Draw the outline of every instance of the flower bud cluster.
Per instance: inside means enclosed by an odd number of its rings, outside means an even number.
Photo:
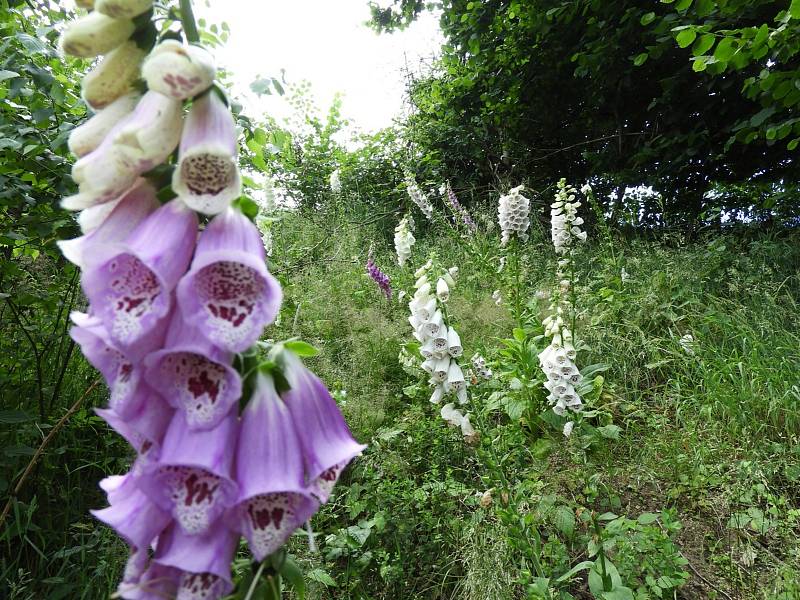
[[[440,192],[450,207],[456,219],[460,219],[468,231],[472,233],[477,232],[477,225],[463,205],[459,201],[448,180],[448,183],[441,185]]]
[[[577,190],[567,184],[563,177],[558,183],[555,200],[551,205],[551,238],[557,254],[566,255],[572,251],[575,243],[585,241],[587,233],[579,228],[584,222],[582,218],[577,216],[577,209],[581,206],[581,202],[576,199]]]
[[[259,229],[230,202],[239,195],[237,136],[231,112],[211,87],[216,73],[207,51],[167,40],[153,50],[140,68],[112,53],[135,48],[129,38],[137,28],[130,19],[151,6],[142,0],[96,0],[94,12],[69,26],[61,39],[65,52],[84,57],[109,53],[85,80],[84,96],[97,113],[73,132],[68,145],[79,158],[72,172],[80,193],[63,201],[63,206],[82,211],[78,219],[85,235],[58,243],[65,257],[81,268],[81,285],[90,305],[87,313],[72,312],[72,337],[109,387],[108,407],[97,412],[137,453],[129,473],[101,481],[109,506],[92,513],[126,540],[131,553],[117,596],[126,599],[159,598],[189,600],[217,600],[233,591],[230,566],[243,534],[258,561],[278,550],[295,530],[326,502],[342,469],[363,449],[352,437],[334,400],[321,382],[290,351],[281,352],[277,361],[287,388],[277,392],[271,374],[258,371],[252,397],[241,399],[245,379],[233,366],[235,357],[249,351],[278,314],[283,296],[279,282],[269,273]],[[177,197],[161,205],[154,185],[140,175],[167,161],[179,146],[172,187]],[[138,80],[142,75],[149,89],[142,95],[114,79]],[[215,215],[201,230],[197,212]],[[182,102],[194,98],[184,123]]]
[[[379,287],[386,296],[387,300],[391,300],[392,290],[390,277],[379,268],[374,261],[372,254],[370,252],[366,266],[367,273]]]
[[[407,261],[411,254],[411,249],[416,240],[412,232],[415,227],[414,221],[412,215],[407,213],[401,220],[395,229],[394,240],[398,263],[402,267]]]
[[[448,395],[455,395],[458,404],[466,404],[468,399],[467,388],[469,384],[458,361],[463,354],[463,348],[460,337],[455,328],[446,322],[446,305],[458,274],[458,267],[452,267],[436,278],[435,288],[432,283],[433,263],[430,259],[426,264],[415,272],[416,277],[415,292],[409,304],[411,315],[408,320],[413,329],[413,334],[420,344],[420,353],[424,361],[421,366],[424,371],[430,375],[429,383],[434,389],[430,399],[432,403],[438,404]],[[473,434],[467,418],[458,411],[452,412],[454,404],[447,404],[449,417],[461,416],[457,424],[461,427],[463,419],[467,419],[466,424],[462,427],[465,437]]]
[[[499,203],[498,214],[501,231],[501,243],[503,246],[507,245],[513,234],[523,241],[528,240],[528,231],[530,224],[529,212],[530,210],[530,203],[529,199],[523,196],[521,192],[524,186],[521,185],[511,189],[507,194],[500,196]]]
[[[427,195],[421,190],[414,177],[411,173],[406,173],[405,178],[407,193],[412,202],[418,206],[429,221],[432,217],[433,207]]]

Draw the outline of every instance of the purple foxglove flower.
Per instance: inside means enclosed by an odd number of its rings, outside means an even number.
[[[165,40],[155,47],[148,57],[142,69],[142,76],[146,81],[149,89],[180,101],[196,96],[209,88],[212,84],[216,75],[216,69],[213,58],[210,53],[201,47],[193,45],[184,45],[175,40]]]
[[[264,250],[258,230],[246,217],[237,210],[230,208],[211,221],[200,237],[191,269],[180,282],[177,292],[177,299],[184,319],[196,325],[213,344],[232,352],[242,352],[255,343],[265,327],[274,320],[280,308],[282,293],[279,283],[267,270]]]
[[[291,389],[282,395],[291,415],[300,440],[305,466],[306,479],[309,490],[322,503],[326,502],[341,472],[350,461],[367,447],[356,442],[353,438],[338,407],[323,383],[303,365],[299,358],[289,352],[285,352],[286,368],[285,374]]]
[[[180,570],[151,561],[149,565],[141,575],[124,578],[118,589],[119,597],[125,600],[165,600],[175,598],[182,573]]]
[[[116,99],[101,110],[99,110],[85,122],[71,131],[68,140],[68,147],[75,156],[81,157],[98,148],[110,131],[124,118],[132,113],[141,96],[136,92],[130,92]]]
[[[129,348],[131,353],[125,352],[113,342],[105,327],[99,318],[73,311],[70,316],[75,325],[70,331],[70,335],[80,347],[85,357],[103,376],[110,390],[109,406],[125,420],[135,414],[151,393],[142,382],[142,370],[138,364],[139,358],[154,348],[160,346],[163,340],[163,327],[155,327],[151,333],[139,340],[138,344]]]
[[[115,19],[97,12],[93,12],[87,15],[72,21],[62,35],[60,41],[62,50],[67,54],[82,58],[89,58],[109,52],[123,43],[135,32],[135,26],[132,20],[126,19]]]
[[[194,249],[198,224],[196,214],[177,199],[162,206],[138,225],[124,242],[107,246],[93,256],[82,277],[82,286],[96,313],[103,321],[115,343],[124,348],[130,348],[151,332],[169,312],[171,307],[171,292],[187,268]]]
[[[84,101],[94,110],[101,110],[119,98],[132,92],[134,85],[139,78],[140,69],[146,53],[134,41],[129,40],[107,54],[97,66],[84,77],[81,84],[81,94]]]
[[[277,394],[272,377],[259,373],[255,392],[243,412],[241,430],[237,450],[237,481],[240,487],[239,501],[230,513],[237,523],[233,526],[244,535],[256,560],[260,561],[280,548],[295,529],[310,518],[320,505],[306,490],[302,452],[290,411]]]
[[[208,530],[220,514],[237,500],[238,486],[231,478],[238,427],[236,412],[234,408],[215,429],[203,431],[190,429],[182,412],[176,412],[164,438],[158,464],[148,465],[139,481],[140,488],[161,508],[170,512],[183,530],[190,535],[200,534]]]
[[[135,550],[146,550],[154,539],[168,526],[171,521],[170,515],[155,504],[138,488],[136,478],[128,475],[114,481],[110,488],[107,481],[106,489],[110,506],[104,509],[90,511],[96,518],[111,527]]]
[[[124,419],[112,409],[95,409],[96,414],[102,418],[118,433],[128,441],[138,454],[140,459],[135,462],[150,462],[157,459],[164,436],[175,412],[158,394],[148,389],[146,382],[143,386],[145,393],[149,392],[146,397],[128,419]]]
[[[180,143],[179,160],[173,175],[172,186],[175,192],[193,209],[205,214],[217,214],[225,210],[241,194],[241,182],[237,159],[237,134],[232,114],[219,95],[212,90],[194,101],[188,115]]]
[[[144,13],[148,11],[153,5],[153,0],[96,0],[94,4],[95,10],[101,13],[117,19],[132,18]]]
[[[156,189],[146,179],[139,179],[136,183],[119,201],[113,204],[113,208],[100,225],[89,234],[70,240],[56,242],[65,258],[80,267],[86,267],[85,255],[91,255],[98,245],[121,242],[131,233],[133,229],[160,206],[156,196]]]
[[[375,281],[386,296],[388,300],[391,300],[392,290],[389,276],[380,270],[370,254],[366,265],[366,269],[370,277]]]
[[[230,566],[238,543],[239,535],[226,527],[222,520],[217,520],[207,532],[196,535],[188,535],[175,523],[160,536],[156,552],[153,559],[155,563],[181,571],[178,582],[176,600],[216,600],[232,591]]]
[[[147,380],[167,398],[170,404],[184,413],[188,426],[193,429],[210,429],[216,427],[238,401],[241,394],[241,377],[231,366],[232,354],[218,348],[209,342],[201,332],[182,318],[180,311],[173,313],[164,349],[149,355],[145,361]]]
[[[79,187],[79,194],[62,199],[62,207],[69,210],[80,210],[115,199],[132,186],[138,175],[164,162],[178,144],[182,126],[182,103],[154,92],[148,92],[141,99],[133,112],[118,123],[95,150],[80,158],[72,168],[72,177]]]

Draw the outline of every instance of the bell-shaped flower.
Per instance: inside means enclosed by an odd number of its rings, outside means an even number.
[[[322,503],[326,502],[341,472],[352,459],[361,453],[366,446],[358,443],[353,438],[338,407],[323,383],[303,365],[299,358],[285,351],[285,375],[291,389],[281,395],[289,409],[300,440],[305,465],[306,481],[310,492]]]
[[[426,360],[421,364],[421,368],[427,373],[432,374],[435,368],[438,359],[430,358]]]
[[[468,442],[472,440],[476,436],[477,432],[471,424],[469,414],[466,414],[461,421],[460,426],[462,435]]]
[[[160,206],[156,196],[156,189],[146,179],[139,179],[132,188],[126,192],[119,202],[115,202],[111,211],[100,225],[87,234],[71,240],[65,240],[56,242],[65,258],[76,265],[83,268],[87,267],[87,260],[83,257],[90,257],[103,245],[116,243],[124,241],[137,226]]]
[[[165,40],[154,48],[143,65],[142,76],[146,81],[149,89],[180,101],[199,95],[211,86],[216,76],[216,69],[213,58],[209,52],[201,47],[193,45],[185,45],[176,40]]]
[[[433,378],[438,382],[446,382],[450,365],[450,357],[448,356],[443,357],[443,358],[436,360],[434,364],[434,368],[432,374]]]
[[[95,11],[71,22],[61,37],[61,48],[67,54],[82,58],[91,58],[102,54],[106,54],[126,41],[135,31],[134,22],[128,19],[115,19]]]
[[[158,463],[145,466],[145,472],[139,479],[140,488],[162,509],[169,512],[187,534],[194,535],[206,532],[223,512],[237,500],[238,488],[232,477],[232,472],[238,428],[237,416],[234,408],[214,430],[191,430],[181,410],[176,412],[164,437]]]
[[[164,162],[178,144],[182,125],[181,103],[154,92],[148,92],[141,99],[132,113],[117,124],[109,133],[98,148],[78,160],[72,168],[72,177],[79,187],[79,194],[62,199],[61,206],[69,210],[80,210],[115,199],[132,186],[138,175]]]
[[[237,133],[231,112],[216,92],[210,91],[194,101],[187,118],[180,143],[179,160],[173,175],[172,186],[175,192],[191,207],[201,213],[212,215],[223,211],[241,194],[241,182],[237,159]]]
[[[229,594],[233,589],[230,567],[236,551],[239,536],[228,528],[221,518],[202,533],[192,535],[187,533],[175,524],[169,527],[159,538],[153,561],[162,566],[180,570],[175,600],[217,600]]]
[[[95,0],[94,5],[95,11],[117,19],[133,18],[150,10],[153,4],[153,0]]]
[[[422,298],[418,300],[412,300],[410,307],[413,315],[421,321],[426,321],[432,318],[436,310],[436,299],[433,297],[429,297],[425,298]]]
[[[466,384],[462,370],[456,361],[450,361],[448,369],[446,382],[449,388],[455,391],[464,388]]]
[[[90,511],[96,518],[111,527],[132,547],[137,550],[146,550],[154,539],[168,526],[171,520],[170,515],[155,504],[143,493],[139,490],[136,479],[131,474],[114,481],[113,488],[107,489],[110,506],[104,509]]]
[[[468,396],[466,386],[462,386],[456,389],[456,394],[457,400],[460,405],[465,405],[468,401]]]
[[[110,390],[109,406],[123,418],[127,418],[137,411],[146,398],[148,392],[143,388],[142,371],[138,363],[142,356],[163,342],[162,327],[154,328],[151,333],[141,338],[138,343],[124,350],[113,341],[101,319],[74,311],[69,317],[77,325],[70,330],[70,335],[81,348],[82,352],[89,362],[100,371]]]
[[[180,312],[173,314],[163,349],[149,355],[145,360],[147,381],[167,399],[170,404],[184,413],[188,426],[193,429],[210,429],[216,427],[238,401],[241,394],[241,377],[231,366],[233,355],[211,344],[198,328],[183,319]]]
[[[124,118],[131,114],[140,99],[140,95],[136,92],[130,92],[119,97],[100,110],[81,125],[71,131],[68,140],[68,148],[76,157],[82,157],[98,148],[110,131]]]
[[[151,561],[144,572],[136,576],[125,576],[117,591],[118,597],[124,600],[162,600],[175,598],[177,593],[182,571]]]
[[[420,349],[420,353],[423,358],[427,360],[433,357],[436,351],[434,345],[434,338],[428,338],[425,342]]]
[[[443,326],[443,317],[441,311],[437,309],[431,319],[421,324],[420,331],[425,337],[432,337],[437,335]]]
[[[441,302],[447,302],[449,298],[449,288],[447,283],[444,279],[440,277],[437,282],[436,289],[436,294]]]
[[[434,390],[430,398],[430,402],[436,404],[440,403],[444,395],[445,391],[443,385],[437,385]]]
[[[440,411],[441,417],[450,425],[454,427],[460,427],[464,418],[463,414],[457,409],[456,409],[452,403],[449,403],[444,405]]]
[[[274,382],[270,376],[258,373],[255,391],[242,414],[241,432],[237,444],[236,479],[240,487],[238,502],[229,513],[234,521],[233,527],[246,537],[256,561],[260,561],[280,548],[294,531],[314,514],[320,505],[307,490],[304,481],[303,454],[290,411],[276,392]],[[299,426],[304,427],[305,420]]]
[[[433,346],[434,352],[437,356],[442,357],[448,352],[448,329],[444,324],[442,326],[437,334],[433,338]]]
[[[86,234],[90,233],[99,227],[113,211],[122,199],[122,196],[117,199],[87,208],[80,211],[77,216],[77,221],[82,233]]]
[[[156,460],[160,453],[160,447],[167,429],[174,415],[174,411],[165,400],[152,390],[145,383],[143,392],[148,394],[144,401],[125,420],[112,409],[95,409],[96,414],[102,418],[133,447],[139,457],[134,465],[141,466],[146,463]]]
[[[211,343],[231,352],[242,352],[256,342],[265,326],[273,322],[280,308],[282,293],[279,283],[267,270],[264,251],[257,228],[238,210],[230,208],[212,220],[201,235],[190,270],[180,282],[177,292],[177,298],[184,319],[196,325]]]
[[[455,358],[460,357],[463,353],[463,348],[461,344],[460,336],[453,327],[449,327],[447,334],[447,345],[448,351],[451,357]]]
[[[188,266],[194,247],[198,222],[196,215],[177,199],[162,206],[140,223],[123,243],[108,245],[92,259],[84,272],[82,286],[96,313],[104,322],[113,340],[123,348],[131,347],[150,332],[171,309],[171,293]]]
[[[146,54],[134,41],[130,40],[125,42],[107,54],[83,79],[81,85],[81,94],[84,101],[94,110],[99,110],[105,108],[121,97],[132,92],[135,84],[139,78],[140,68]]]

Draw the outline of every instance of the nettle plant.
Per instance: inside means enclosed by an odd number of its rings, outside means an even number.
[[[236,126],[223,94],[215,83],[217,73],[211,53],[201,47],[189,0],[180,1],[180,15],[187,44],[172,31],[157,31],[153,3],[146,0],[97,0],[88,14],[67,25],[60,42],[65,53],[84,58],[103,56],[82,81],[82,97],[94,114],[71,133],[68,146],[78,159],[71,171],[79,191],[61,202],[66,209],[77,210],[83,236],[59,243],[65,257],[81,269],[81,283],[90,305],[87,313],[72,313],[72,336],[109,386],[109,406],[96,412],[136,450],[130,472],[101,481],[110,506],[92,513],[126,540],[131,552],[117,595],[122,598],[215,599],[234,591],[231,565],[243,535],[256,562],[251,578],[239,587],[240,597],[279,597],[282,574],[302,592],[302,579],[283,547],[289,536],[326,502],[343,468],[365,448],[353,439],[336,403],[322,382],[303,365],[299,357],[313,355],[312,347],[296,340],[275,344],[258,342],[265,328],[276,319],[282,300],[282,288],[268,270],[260,231],[241,210]]]

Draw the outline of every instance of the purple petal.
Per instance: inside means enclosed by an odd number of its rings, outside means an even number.
[[[226,528],[220,519],[210,527],[207,532],[196,535],[188,535],[176,524],[166,530],[160,537],[154,560],[159,564],[182,570],[177,597],[181,600],[210,600],[219,598],[229,593],[232,589],[230,567],[238,543],[239,535]]]
[[[159,454],[161,444],[168,426],[175,412],[156,392],[149,390],[149,386],[145,382],[142,387],[147,395],[146,399],[137,406],[135,411],[131,411],[128,418],[124,419],[112,409],[95,409],[96,413],[102,418],[118,433],[127,440],[140,456],[154,461]]]
[[[309,519],[320,505],[307,491],[304,482],[304,469],[301,449],[289,411],[277,393],[271,377],[259,374],[255,392],[242,414],[242,423],[237,452],[237,481],[240,487],[239,501],[230,514],[236,522],[234,527],[245,535],[256,560],[260,561],[280,548],[296,528]]]
[[[159,325],[162,318],[166,317],[171,307],[171,292],[188,266],[194,247],[198,222],[196,215],[177,199],[160,208],[139,224],[124,243],[109,245],[99,249],[84,272],[82,286],[93,307],[108,329],[112,339],[124,349],[132,346]]]
[[[175,598],[182,573],[177,569],[162,565],[156,562],[151,562],[149,566],[137,581],[130,581],[124,580],[117,590],[121,598],[128,600],[165,600]]]
[[[96,518],[114,529],[128,544],[137,549],[146,549],[171,521],[169,513],[162,510],[140,491],[135,478],[129,475],[109,496],[110,506],[104,509],[90,511]]]
[[[191,269],[179,284],[177,293],[178,303],[185,320],[197,324],[210,342],[232,352],[242,352],[256,342],[265,327],[275,319],[283,297],[278,281],[267,271],[264,250],[258,230],[247,218],[235,209],[229,209],[213,219],[200,237]]]
[[[298,357],[285,351],[286,363],[285,373],[291,389],[282,395],[290,412],[302,445],[306,475],[310,490],[322,503],[326,502],[341,472],[353,457],[360,454],[366,446],[358,443],[354,440],[337,405],[322,382],[302,364]]]
[[[177,411],[163,440],[159,464],[147,466],[145,475],[140,480],[140,488],[162,508],[171,512],[184,531],[190,534],[198,534],[207,530],[222,512],[236,501],[239,488],[231,478],[238,425],[236,411],[232,410],[215,429],[204,431],[190,430],[182,411]]]
[[[193,209],[206,214],[216,214],[225,210],[241,193],[241,184],[236,151],[237,134],[234,121],[229,109],[213,90],[194,101],[187,117],[180,144],[179,161],[173,175],[172,188]]]
[[[58,245],[65,257],[71,262],[82,268],[85,267],[84,255],[90,254],[97,245],[124,241],[133,229],[160,206],[154,188],[147,180],[139,179],[133,187],[115,204],[113,209],[101,224],[86,235],[70,240],[58,241]]]
[[[197,329],[183,320],[179,311],[175,311],[172,318],[164,349],[148,356],[145,362],[147,380],[166,397],[170,404],[184,412],[189,427],[193,429],[208,429],[216,427],[238,401],[241,394],[241,377],[231,366],[232,355],[213,346]]]

